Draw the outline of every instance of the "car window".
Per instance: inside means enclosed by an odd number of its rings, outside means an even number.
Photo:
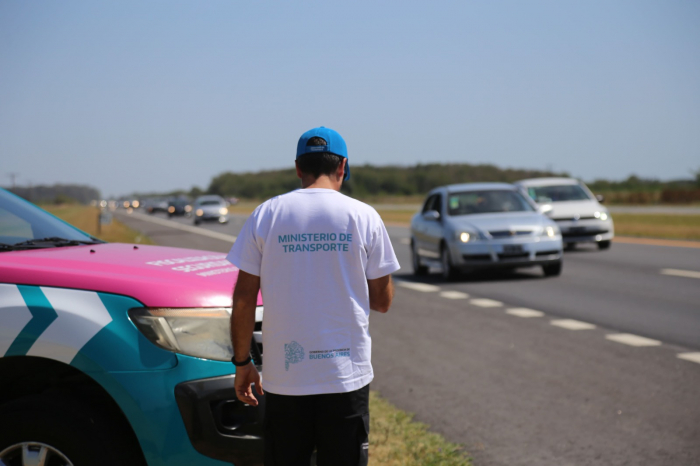
[[[591,200],[590,196],[588,194],[579,184],[574,185],[545,186],[539,187],[529,187],[527,190],[528,194],[535,202],[540,203],[561,202],[568,201]]]
[[[437,195],[433,194],[435,195],[432,195],[427,198],[422,210],[421,213],[425,213],[432,209],[432,207],[434,200]]]
[[[434,199],[430,209],[438,212],[442,214],[442,201],[441,194],[435,194]]]
[[[217,200],[204,200],[206,201],[202,201],[198,204],[201,206],[216,205],[216,206],[221,205],[222,205],[222,202]]]
[[[0,188],[0,243],[11,245],[29,240],[53,237],[63,238],[69,240],[90,242],[94,239],[79,230],[67,224],[30,203]]]
[[[469,191],[457,193],[450,193],[448,199],[448,215],[453,216],[476,214],[506,212],[512,212],[533,211],[534,209],[526,199],[518,192],[511,190],[484,190],[482,191]]]

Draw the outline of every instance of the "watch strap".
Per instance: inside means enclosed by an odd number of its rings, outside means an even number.
[[[252,359],[252,358],[249,354],[248,356],[244,361],[240,362],[236,361],[236,360],[235,356],[231,358],[232,363],[237,367],[241,367],[246,365],[250,363]]]

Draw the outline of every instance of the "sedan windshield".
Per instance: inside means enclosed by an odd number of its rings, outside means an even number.
[[[574,185],[564,185],[552,186],[530,187],[527,188],[528,194],[536,203],[545,203],[569,201],[591,200],[590,196],[586,192],[580,185],[576,184]]]
[[[206,201],[202,201],[198,204],[201,206],[219,206],[224,204],[220,201],[216,200],[204,200]]]
[[[526,199],[517,192],[509,190],[485,190],[483,191],[471,191],[456,193],[450,193],[448,197],[448,215],[455,216],[473,214],[533,211],[534,209]]]
[[[0,189],[0,251],[5,251],[19,249],[28,249],[63,246],[101,242],[54,217],[41,209],[4,190]]]

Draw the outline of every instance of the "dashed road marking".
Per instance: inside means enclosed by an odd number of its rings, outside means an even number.
[[[584,330],[593,329],[597,327],[593,324],[572,319],[562,319],[558,320],[553,320],[549,323],[552,325],[570,330]]]
[[[653,346],[657,346],[662,345],[660,341],[647,338],[631,334],[622,333],[620,334],[610,334],[606,335],[606,339],[620,343],[632,346],[638,347]]]
[[[661,269],[660,273],[663,275],[675,276],[689,278],[693,278],[700,279],[700,272],[696,271],[689,270],[673,269]]]
[[[438,286],[422,283],[415,282],[397,281],[398,285],[402,287],[410,289],[421,292],[436,292],[440,290]]]
[[[694,352],[690,353],[681,353],[677,355],[678,358],[700,364],[700,352]]]
[[[499,301],[484,298],[481,298],[477,299],[471,299],[470,304],[481,307],[490,308],[495,307],[499,307],[503,305],[503,303]]]
[[[449,299],[465,299],[469,297],[469,294],[457,291],[444,291],[440,293],[440,296]]]
[[[134,213],[128,215],[139,220],[147,221],[149,222],[179,230],[201,235],[233,243],[237,237],[235,236],[213,231],[200,227],[186,225],[173,221],[150,216],[134,212]]]
[[[545,316],[543,312],[526,308],[512,308],[507,310],[506,309],[506,313],[510,315],[517,316],[523,318],[533,318]]]

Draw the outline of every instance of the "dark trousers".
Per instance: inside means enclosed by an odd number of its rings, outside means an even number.
[[[282,395],[266,392],[266,402],[264,426],[265,434],[265,466],[309,466],[314,447],[317,451],[317,466],[366,466],[368,461],[369,407],[369,385],[355,391],[342,393],[296,396]]]

